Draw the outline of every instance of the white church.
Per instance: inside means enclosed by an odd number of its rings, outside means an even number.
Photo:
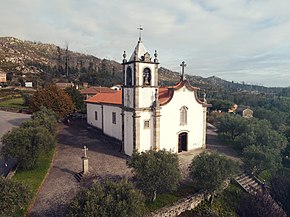
[[[177,153],[182,152],[205,148],[206,138],[206,117],[208,104],[205,99],[201,100],[197,97],[197,92],[198,88],[192,87],[184,77],[184,63],[183,61],[182,75],[179,83],[174,86],[166,87],[158,87],[158,65],[157,52],[155,49],[154,58],[150,56],[143,44],[140,36],[137,45],[129,60],[127,60],[125,50],[123,56],[123,81],[122,90],[110,93],[99,93],[87,100],[87,120],[88,124],[99,129],[105,134],[122,142],[122,149],[124,153],[131,156],[134,149],[140,152],[151,149],[158,150],[163,149]]]

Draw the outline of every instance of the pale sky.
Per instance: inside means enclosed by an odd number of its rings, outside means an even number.
[[[139,33],[137,29],[141,23],[143,27],[142,40],[147,49],[153,56],[155,48],[158,51],[160,66],[180,72],[179,64],[183,61],[187,62],[186,73],[203,77],[216,76],[231,81],[270,86],[290,86],[290,0],[184,0],[180,1],[166,0],[127,0],[123,1],[119,0],[0,0],[0,35],[16,37],[23,40],[40,41],[44,43],[51,43],[64,47],[68,42],[70,50],[94,55],[102,59],[105,58],[121,62],[123,50],[126,50],[128,56],[130,56],[137,42]]]

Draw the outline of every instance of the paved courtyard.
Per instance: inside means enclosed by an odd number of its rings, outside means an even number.
[[[56,155],[52,164],[52,167],[37,197],[34,205],[30,211],[29,216],[65,216],[65,211],[71,198],[74,196],[80,187],[80,183],[78,183],[74,177],[74,174],[80,172],[82,169],[82,163],[81,158],[83,154],[82,150],[84,145],[89,149],[87,153],[89,160],[89,171],[91,175],[98,176],[102,178],[109,177],[131,177],[131,171],[127,168],[125,156],[119,153],[120,148],[119,144],[114,143],[95,129],[87,129],[86,123],[78,122],[71,122],[70,126],[64,126],[58,138],[58,141]]]
[[[30,217],[41,216],[65,216],[65,211],[69,203],[70,199],[74,197],[81,186],[74,177],[74,174],[80,172],[82,169],[82,165],[81,158],[83,154],[82,149],[84,145],[88,147],[89,167],[90,175],[94,177],[127,177],[129,178],[133,175],[126,165],[126,156],[120,153],[120,144],[117,143],[109,139],[100,132],[92,128],[87,128],[86,122],[71,122],[70,126],[62,125],[63,129],[58,138],[57,151],[50,171],[37,197],[34,205],[30,211],[29,215]],[[236,157],[229,149],[220,144],[217,138],[216,133],[214,128],[208,128],[208,150],[215,150],[229,155],[234,158]],[[187,180],[188,171],[187,169],[193,157],[202,151],[202,150],[194,152],[187,152],[179,154],[181,172],[183,181]]]

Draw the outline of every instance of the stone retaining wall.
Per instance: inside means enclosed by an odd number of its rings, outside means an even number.
[[[147,217],[170,217],[177,216],[186,211],[191,210],[198,206],[204,199],[204,194],[195,194],[195,195],[184,198],[179,200],[172,205],[170,206],[165,207],[149,214]]]

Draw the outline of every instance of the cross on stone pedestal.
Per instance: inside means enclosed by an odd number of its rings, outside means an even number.
[[[88,149],[85,145],[83,149],[82,150],[84,151],[84,155],[82,158],[83,174],[85,175],[88,174],[89,167],[88,164],[88,160],[87,153]]]
[[[85,152],[89,150],[88,149],[85,145],[83,150],[82,148],[83,152],[84,150],[84,157],[87,158],[87,152]]]
[[[185,80],[184,79],[184,68],[187,66],[183,60],[182,63],[179,65],[182,67],[181,74],[181,81]]]

